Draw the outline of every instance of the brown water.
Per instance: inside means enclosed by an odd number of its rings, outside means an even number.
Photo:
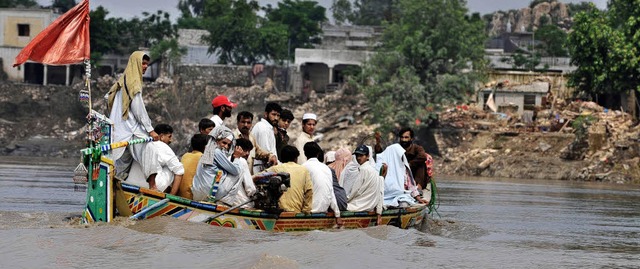
[[[112,224],[82,225],[77,222],[84,203],[84,190],[76,190],[71,180],[73,166],[0,164],[0,268],[230,268],[526,268],[640,268],[640,190],[636,187],[603,184],[487,179],[442,179],[438,181],[441,203],[435,220],[428,233],[385,226],[359,230],[343,230],[279,233],[221,228],[167,218],[161,218],[136,222],[121,218]]]

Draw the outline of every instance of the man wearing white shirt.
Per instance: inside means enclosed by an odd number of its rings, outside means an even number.
[[[271,165],[277,164],[277,156],[276,139],[275,135],[276,129],[282,108],[279,104],[271,102],[267,104],[265,109],[264,116],[259,122],[255,124],[251,131],[251,135],[255,138],[256,146],[265,151],[271,154],[269,159],[260,159],[258,158],[254,159],[253,168],[254,174],[259,173]]]
[[[301,152],[304,152],[304,145],[308,142],[315,142],[314,137],[315,129],[317,121],[317,116],[312,113],[304,113],[302,121],[302,129],[303,131],[297,139],[295,143],[296,148]],[[304,156],[300,156],[298,159],[298,164],[302,164],[308,159]]]
[[[335,196],[333,188],[333,182],[331,170],[327,165],[319,161],[318,157],[324,154],[322,150],[318,144],[314,142],[309,142],[304,145],[304,155],[308,158],[303,165],[309,172],[313,186],[312,213],[318,213],[327,212],[330,207],[335,214],[337,226],[342,226],[342,221],[340,217],[340,211]]]
[[[224,120],[229,117],[231,117],[231,113],[233,108],[237,107],[237,105],[229,100],[226,96],[222,95],[217,95],[212,101],[213,113],[214,115],[210,118],[215,124],[215,126],[219,126],[224,125]]]
[[[132,164],[131,172],[126,181],[131,184],[150,188],[176,195],[179,189],[184,173],[184,167],[174,152],[169,146],[172,139],[173,128],[169,125],[165,124],[157,124],[154,129],[159,136],[159,141],[152,142],[149,147],[144,156],[146,158],[157,158],[157,174],[153,182],[148,183],[144,181],[143,173],[142,169],[138,163]]]

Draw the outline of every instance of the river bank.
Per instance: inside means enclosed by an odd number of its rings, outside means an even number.
[[[476,108],[464,106],[453,107],[440,113],[437,123],[418,131],[418,142],[433,155],[437,174],[464,176],[478,176],[556,180],[597,181],[638,184],[640,179],[640,127],[623,111],[606,111],[590,103],[579,104],[562,100],[547,110],[538,113],[540,119],[555,118],[562,119],[562,123],[554,125],[543,121],[533,126],[525,126],[513,115],[489,113]],[[278,92],[272,88],[255,85],[250,87],[207,86],[203,89],[185,88],[161,80],[144,86],[144,100],[153,123],[169,123],[175,130],[172,147],[179,156],[187,151],[189,138],[197,131],[198,120],[211,115],[210,100],[218,94],[225,94],[240,105],[234,111],[234,116],[226,121],[227,126],[235,128],[235,113],[246,109],[261,117],[264,105],[270,101],[277,101],[285,108],[292,110],[296,118],[288,129],[292,141],[300,134],[302,113],[315,112],[320,118],[316,130],[321,146],[326,150],[349,146],[352,150],[358,143],[374,144],[373,134],[377,126],[368,124],[371,117],[365,96],[341,90],[323,95],[312,94],[308,102],[302,102],[294,95]],[[78,101],[77,94],[82,85],[70,87],[15,84],[0,84],[0,146],[0,155],[3,159],[39,157],[46,159],[68,159],[75,163],[79,158],[79,149],[84,146],[86,104]],[[113,82],[113,77],[98,78],[93,86],[93,109],[100,112],[107,111],[103,96]]]

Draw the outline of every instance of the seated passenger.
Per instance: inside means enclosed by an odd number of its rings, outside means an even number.
[[[227,192],[218,193],[218,189],[219,185],[227,176],[238,177],[240,173],[239,163],[233,163],[233,160],[238,158],[244,154],[240,147],[234,147],[234,137],[232,131],[223,125],[214,128],[209,134],[208,142],[204,152],[197,166],[192,186],[193,200],[206,200],[215,201],[216,198],[225,196]]]
[[[201,134],[195,134],[191,139],[191,145],[192,151],[184,154],[182,157],[181,162],[183,165],[185,170],[178,193],[179,196],[189,199],[193,199],[193,194],[191,188],[193,184],[193,179],[195,175],[196,171],[197,165],[204,151],[205,147],[207,143],[207,135]]]
[[[242,148],[242,153],[241,157],[234,159],[234,164],[238,165],[240,169],[240,172],[238,177],[227,176],[220,184],[219,194],[225,192],[228,194],[217,199],[228,205],[233,206],[243,205],[242,208],[253,208],[254,204],[251,198],[256,192],[257,190],[250,173],[251,171],[248,164],[247,158],[253,147],[253,146],[250,140],[243,138],[236,139],[236,148]]]
[[[207,135],[215,128],[215,124],[212,120],[205,118],[204,118],[200,120],[199,125],[198,124],[200,134]]]
[[[337,224],[342,226],[342,221],[340,217],[340,210],[338,207],[333,187],[333,183],[331,169],[323,163],[319,161],[319,157],[324,155],[322,150],[316,142],[307,142],[304,146],[304,153],[307,160],[302,165],[309,171],[313,189],[312,213],[317,213],[326,212],[330,207],[335,214]]]
[[[384,192],[384,206],[400,207],[402,202],[403,206],[415,204],[417,200],[423,203],[423,201],[417,188],[411,172],[409,164],[404,153],[405,151],[402,146],[396,143],[389,146],[381,153],[378,155],[377,166],[379,168],[386,164],[387,168],[385,179]]]
[[[354,152],[355,157],[359,166],[359,172],[347,196],[348,203],[347,210],[352,211],[370,211],[375,209],[378,217],[377,224],[380,225],[382,220],[381,217],[383,209],[384,178],[378,174],[376,170],[369,161],[370,149],[364,145],[360,145]]]
[[[352,159],[352,154],[348,148],[341,148],[334,152],[334,160],[331,164],[327,164],[330,168],[334,169],[339,183],[341,182],[341,176],[342,172],[346,166]]]
[[[355,155],[350,155],[351,161],[347,163],[340,174],[339,180],[340,184],[344,189],[347,194],[351,192],[352,187],[358,177],[360,164],[358,162]],[[374,160],[373,153],[373,149],[369,146],[365,146],[369,154],[368,162],[374,167],[376,167],[376,164]]]
[[[158,124],[154,129],[159,136],[159,141],[151,142],[144,157],[147,158],[157,158],[157,174],[155,178],[155,182],[145,182],[140,179],[144,179],[142,169],[137,162],[133,163],[127,182],[132,184],[157,190],[163,192],[167,192],[174,195],[178,193],[184,171],[184,167],[173,151],[168,145],[171,143],[173,128],[166,124]]]
[[[279,208],[285,211],[299,213],[310,213],[312,208],[313,194],[313,187],[309,172],[305,167],[296,163],[300,152],[294,147],[286,144],[282,149],[280,157],[281,164],[273,166],[264,171],[278,173],[285,172],[290,174],[290,186],[282,195],[279,200]],[[259,177],[261,174],[257,174],[254,178]]]

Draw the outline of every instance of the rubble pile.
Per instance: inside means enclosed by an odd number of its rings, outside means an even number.
[[[547,179],[552,178],[574,180],[622,182],[640,182],[640,126],[635,123],[632,116],[622,111],[612,111],[604,108],[593,102],[568,101],[557,98],[551,107],[536,110],[533,122],[527,123],[523,118],[511,113],[490,113],[474,107],[458,106],[446,110],[440,114],[440,128],[455,130],[441,133],[437,139],[443,154],[442,162],[439,166],[443,173],[476,176],[492,176]],[[453,145],[447,142],[453,139],[444,137],[453,133],[460,145]]]

